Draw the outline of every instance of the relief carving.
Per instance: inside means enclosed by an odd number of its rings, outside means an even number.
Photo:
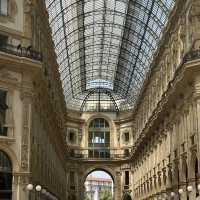
[[[28,171],[29,165],[29,132],[29,124],[30,118],[29,120],[30,108],[30,94],[25,92],[22,92],[23,106],[23,129],[21,143],[22,143],[21,156],[21,167],[24,171]]]

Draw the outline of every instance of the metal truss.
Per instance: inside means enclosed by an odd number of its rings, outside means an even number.
[[[110,89],[100,88],[93,88],[95,89],[90,89],[88,93],[83,101],[82,105],[81,106],[80,110],[84,112],[85,111],[90,111],[107,112],[119,112],[119,109],[117,105],[116,101],[113,96],[112,93],[113,92],[108,90]]]
[[[96,102],[99,96],[101,107],[96,107],[97,111],[106,110],[107,106],[105,104],[105,109],[101,109],[106,98],[111,105],[114,111],[127,110],[133,108],[141,90],[145,78],[148,71],[162,34],[162,32],[167,22],[170,12],[174,6],[175,0],[45,0],[47,9],[49,14],[49,20],[56,51],[60,74],[63,85],[64,95],[66,99],[67,106],[72,109],[86,111],[87,104]],[[91,98],[96,99],[91,102]],[[108,106],[108,110],[111,110]]]

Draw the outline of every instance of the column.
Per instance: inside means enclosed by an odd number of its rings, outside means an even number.
[[[119,171],[117,171],[116,174],[116,179],[114,189],[114,199],[117,200],[121,200],[122,194],[122,187],[121,189],[122,186],[121,181],[122,173]]]

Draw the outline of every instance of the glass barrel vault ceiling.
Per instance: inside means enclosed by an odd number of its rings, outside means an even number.
[[[170,13],[174,5],[174,0],[45,0],[47,9],[49,14],[49,20],[52,31],[52,35],[55,46],[64,93],[66,100],[67,107],[71,109],[86,111],[115,111],[132,109],[140,92],[146,75],[149,69],[155,51]]]

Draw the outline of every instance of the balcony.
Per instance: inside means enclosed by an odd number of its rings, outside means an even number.
[[[16,46],[9,44],[0,44],[0,68],[5,68],[12,71],[25,71],[33,75],[37,72],[42,69],[42,54],[34,50],[30,47],[27,48],[23,47],[19,46],[21,45]]]
[[[4,45],[0,45],[0,51],[17,56],[22,57],[33,59],[38,61],[42,61],[42,54],[34,50],[30,47],[27,48],[23,47],[19,46],[21,45],[16,46],[9,44],[2,44]]]
[[[69,156],[71,158],[69,159],[82,160],[109,160],[107,161],[114,160],[128,160],[131,156],[131,154],[123,153],[122,154],[122,150],[111,149],[107,148],[101,149],[97,148],[95,149],[88,148],[90,149],[76,150],[72,150]]]

